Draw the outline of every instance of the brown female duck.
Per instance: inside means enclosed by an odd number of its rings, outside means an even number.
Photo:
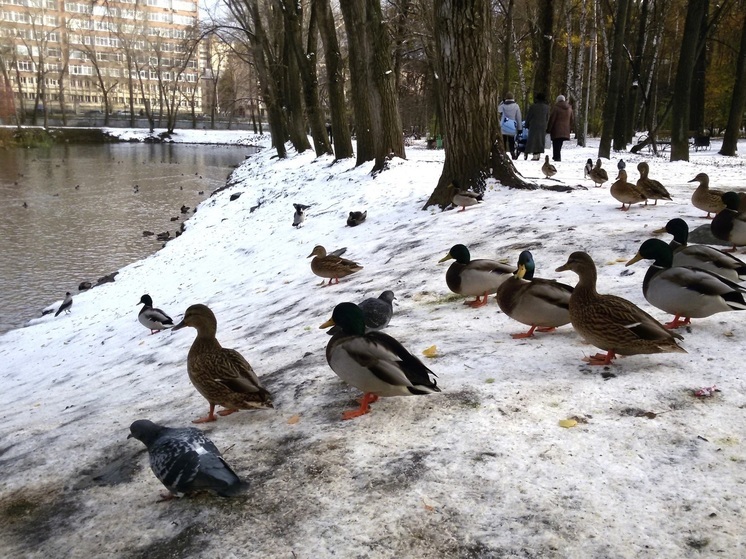
[[[698,173],[690,182],[698,182],[699,185],[692,194],[691,199],[692,204],[697,208],[703,211],[707,212],[706,218],[711,218],[711,213],[716,214],[726,208],[722,200],[723,191],[712,189],[709,188],[709,176],[705,173]]]
[[[241,409],[272,408],[271,395],[261,384],[248,361],[236,350],[222,347],[216,338],[217,322],[215,315],[208,307],[202,304],[194,304],[186,310],[183,320],[172,329],[177,330],[189,326],[197,329],[197,335],[189,351],[187,363],[189,378],[197,390],[208,400],[210,407],[208,416],[192,421],[196,423],[216,421],[214,410],[217,404],[227,409],[216,412],[223,417]]]
[[[313,273],[320,277],[329,279],[328,285],[335,283],[339,283],[339,278],[345,277],[363,269],[363,267],[352,261],[333,254],[328,255],[324,247],[317,244],[307,258],[314,257],[311,263],[311,268]],[[326,283],[322,279],[321,286]]]
[[[624,211],[628,211],[632,204],[645,202],[647,198],[634,184],[627,182],[627,174],[625,170],[621,169],[616,180],[610,187],[610,194],[618,201],[622,203],[620,210]],[[625,208],[625,203],[628,206]]]
[[[640,174],[640,177],[637,182],[637,186],[646,197],[649,200],[654,200],[654,205],[657,205],[657,199],[672,200],[671,196],[665,187],[658,181],[648,177],[649,171],[649,165],[645,161],[638,163],[637,167]],[[644,204],[647,205],[647,200]]]

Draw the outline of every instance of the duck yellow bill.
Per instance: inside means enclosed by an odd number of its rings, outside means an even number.
[[[639,252],[636,255],[626,263],[625,266],[629,266],[643,259]]]
[[[665,233],[667,232],[665,227],[662,228],[654,230],[653,231],[654,234],[660,234]]]
[[[330,318],[330,319],[325,322],[321,325],[320,324],[319,329],[324,329],[329,328],[333,326],[335,326],[335,324],[334,320]]]
[[[448,260],[453,258],[449,251],[449,253],[437,262],[441,263]]]

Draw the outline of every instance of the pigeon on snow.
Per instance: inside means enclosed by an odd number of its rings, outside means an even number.
[[[626,164],[623,159],[620,159],[617,165],[618,170],[623,170],[626,168]]]
[[[381,330],[389,324],[393,314],[393,301],[396,297],[392,291],[386,290],[378,298],[368,298],[364,300],[358,305],[363,312],[366,333],[373,331]],[[332,335],[341,330],[338,326],[334,326],[326,333]]]
[[[358,225],[364,222],[367,217],[367,210],[363,212],[357,211],[353,211],[349,212],[349,215],[347,219],[347,226],[353,227]]]
[[[138,318],[139,322],[151,330],[151,335],[165,329],[173,327],[173,320],[161,309],[153,308],[153,302],[151,297],[147,293],[141,297],[139,304],[143,304],[143,308],[139,311]]]
[[[209,491],[223,497],[236,496],[245,486],[223,458],[216,446],[198,428],[171,428],[158,425],[148,420],[137,420],[131,424],[129,438],[135,438],[143,442],[148,449],[151,469],[158,478],[170,492],[164,499],[169,499],[200,491]]]
[[[584,167],[584,178],[587,178],[590,174],[594,166],[593,160],[590,158],[588,158]]]
[[[70,292],[66,292],[65,298],[59,308],[55,313],[55,317],[64,311],[68,313],[72,312],[70,310],[73,300]]]
[[[311,207],[306,205],[300,204],[293,204],[295,212],[293,217],[293,221],[292,225],[297,228],[301,226],[305,219],[305,211]]]

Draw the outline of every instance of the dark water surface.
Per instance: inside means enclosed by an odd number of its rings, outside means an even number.
[[[227,176],[254,148],[232,146],[122,143],[101,145],[65,145],[48,148],[0,150],[0,333],[19,326],[40,315],[43,308],[64,297],[65,292],[77,293],[79,282],[95,280],[157,251],[163,244],[154,237],[143,238],[143,230],[174,233],[196,205],[225,183]],[[182,205],[191,207],[187,215],[180,213]],[[169,218],[178,216],[180,220],[172,222]]]

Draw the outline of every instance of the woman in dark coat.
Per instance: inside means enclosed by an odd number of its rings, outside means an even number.
[[[554,106],[551,110],[547,130],[552,140],[553,152],[553,161],[561,161],[561,150],[563,142],[569,140],[574,122],[574,117],[572,108],[566,100],[564,95],[559,95]]]
[[[543,93],[539,92],[534,94],[534,103],[529,107],[526,118],[525,124],[528,129],[528,137],[525,154],[533,154],[532,160],[539,160],[545,149],[545,139],[549,117],[549,106]]]

